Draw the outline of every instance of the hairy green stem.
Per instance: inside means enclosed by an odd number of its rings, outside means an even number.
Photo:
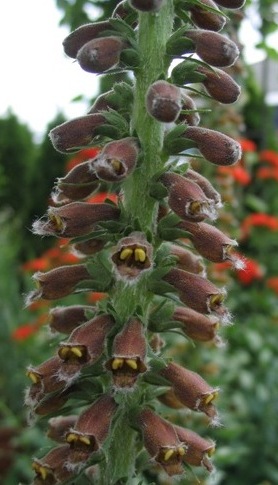
[[[135,79],[134,102],[131,131],[136,133],[139,139],[143,156],[139,166],[123,185],[125,210],[131,223],[137,220],[142,231],[155,236],[158,202],[149,195],[150,182],[153,176],[162,169],[164,163],[160,156],[163,144],[164,126],[149,115],[146,110],[145,99],[148,88],[155,81],[166,76],[169,62],[166,52],[166,43],[172,31],[174,14],[172,0],[167,0],[158,14],[139,13],[138,46],[140,58],[140,66],[135,73]],[[127,400],[123,399],[121,405],[122,410],[113,429],[113,436],[108,453],[109,462],[102,474],[101,485],[113,485],[120,479],[126,477],[126,483],[132,483],[132,477],[134,470],[135,444],[135,432],[129,427],[126,412],[137,403],[140,395],[140,384],[138,384],[136,390],[130,393]],[[148,312],[149,296],[146,291],[145,276],[144,276],[130,286],[120,280],[115,286],[115,290],[112,299],[113,305],[123,325],[130,316],[134,314],[139,305],[146,316]]]

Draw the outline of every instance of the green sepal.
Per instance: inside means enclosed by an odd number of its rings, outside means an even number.
[[[166,379],[159,375],[154,371],[148,371],[150,372],[146,372],[143,376],[143,380],[148,383],[157,386],[167,386],[167,384],[170,386],[169,382]],[[163,367],[159,368],[158,371],[161,370],[166,367],[167,364],[164,363]]]
[[[179,124],[165,135],[164,139],[164,143],[163,150],[169,154],[167,155],[175,155],[187,149],[196,147],[196,143],[191,140],[185,139],[184,135],[186,131],[187,125]]]
[[[169,264],[162,267],[157,268],[153,270],[147,282],[148,290],[156,294],[163,295],[166,293],[170,293],[174,292],[174,289],[172,285],[163,280],[163,278],[169,271],[173,265],[174,264]]]
[[[149,320],[149,329],[154,332],[158,332],[166,326],[170,322],[174,312],[174,310],[176,306],[173,301],[163,299],[161,303],[150,313]]]
[[[110,125],[117,129],[117,130],[121,135],[121,137],[126,136],[128,136],[129,130],[129,126],[126,119],[119,113],[115,110],[111,109],[109,111],[105,111],[103,114],[106,120],[108,121],[109,125]]]
[[[124,36],[124,38],[133,43],[136,41],[136,35],[134,29],[120,17],[116,17],[118,18],[110,18],[109,21],[110,24],[113,28]]]
[[[164,186],[162,182],[156,181],[152,181],[150,184],[150,196],[158,200],[161,200],[168,196],[168,191],[166,187]]]
[[[174,67],[171,73],[171,81],[175,84],[179,85],[183,85],[189,83],[197,83],[201,82],[206,79],[205,75],[198,72],[196,70],[198,66],[198,62],[186,60]]]
[[[105,123],[99,126],[95,129],[95,133],[100,136],[103,137],[109,138],[110,140],[119,139],[121,138],[121,133],[119,129],[116,127]],[[94,144],[97,145],[97,143]]]
[[[116,106],[125,113],[130,111],[130,106],[132,105],[133,101],[133,89],[131,85],[125,82],[120,82],[122,83],[117,83],[113,86],[113,90],[107,97],[107,101]]]
[[[185,37],[180,37],[175,39],[170,39],[168,40],[166,50],[167,48],[167,54],[173,56],[178,56],[182,55],[186,53],[191,53],[195,51],[195,46],[194,42],[190,39]]]
[[[140,57],[137,50],[133,48],[127,48],[123,50],[120,55],[120,61],[124,63],[126,67],[134,69],[135,68],[139,67],[140,63]]]
[[[100,252],[96,254],[91,263],[91,261],[86,264],[86,267],[89,273],[92,277],[93,288],[95,291],[106,292],[110,287],[113,279],[112,276],[112,265],[105,250]]]
[[[189,232],[176,226],[183,220],[174,213],[169,213],[159,221],[158,226],[158,233],[161,239],[169,241],[175,240],[181,238],[188,238],[190,234]]]

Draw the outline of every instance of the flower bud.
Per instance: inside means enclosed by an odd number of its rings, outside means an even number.
[[[191,272],[195,274],[200,274],[203,276],[207,273],[202,259],[200,256],[196,255],[189,250],[183,247],[179,246],[175,244],[169,244],[168,246],[170,255],[176,256],[177,260],[177,264],[178,268]]]
[[[215,0],[216,3],[221,6],[228,9],[238,9],[242,7],[245,3],[245,0]]]
[[[112,351],[112,356],[106,364],[106,368],[112,372],[113,376],[113,380],[115,387],[124,388],[128,388],[133,387],[140,373],[144,373],[147,369],[144,361],[146,353],[146,340],[144,336],[143,327],[141,321],[135,318],[131,318],[118,335],[114,339]]]
[[[38,220],[33,223],[33,233],[41,235],[54,235],[58,237],[69,238],[90,234],[95,228],[98,222],[112,219],[117,220],[120,214],[120,210],[116,206],[106,203],[92,204],[84,202],[73,202],[60,207],[50,207],[47,212],[46,216]]]
[[[216,410],[212,402],[218,395],[218,389],[211,387],[201,376],[194,372],[184,368],[176,363],[169,363],[169,365],[160,371],[160,375],[168,380],[171,384],[172,389],[179,400],[187,407],[192,410],[203,412],[211,418],[216,418],[217,414]]]
[[[178,292],[181,301],[194,310],[201,313],[214,313],[225,319],[228,318],[227,310],[223,305],[223,301],[225,297],[225,291],[218,288],[207,279],[180,269],[172,268],[163,279],[174,287]]]
[[[146,96],[146,107],[149,114],[156,119],[161,122],[167,122],[165,123],[173,122],[177,119],[180,113],[181,107],[181,90],[173,84],[168,83],[168,81],[160,80],[153,83],[148,89]]]
[[[129,0],[130,4],[134,9],[145,12],[154,12],[160,9],[164,0]]]
[[[48,422],[48,426],[47,437],[59,443],[64,443],[66,434],[69,430],[69,429],[75,425],[78,416],[74,415],[71,415],[67,416],[62,416],[52,417]]]
[[[98,156],[92,161],[92,168],[98,178],[108,182],[117,182],[126,178],[135,168],[139,152],[139,146],[136,138],[129,137],[111,142],[106,145]]]
[[[235,265],[236,268],[238,264],[240,264],[236,255],[233,255],[233,249],[238,245],[236,241],[230,238],[216,227],[206,223],[200,223],[196,224],[188,223],[181,223],[180,227],[190,232],[191,234],[190,238],[196,250],[204,257],[210,261],[215,262],[232,261]]]
[[[217,217],[214,200],[208,199],[202,189],[194,182],[182,176],[172,172],[166,172],[160,177],[160,181],[165,185],[168,190],[169,197],[168,199],[168,203],[170,207],[177,215],[183,219],[193,221],[195,222],[204,220],[205,218],[209,218],[213,220]]]
[[[112,255],[112,260],[116,274],[119,278],[127,282],[131,283],[143,273],[151,269],[153,264],[152,257],[152,246],[147,241],[144,234],[139,232],[133,232],[127,237],[121,239]]]
[[[151,409],[145,408],[138,414],[137,423],[143,435],[144,445],[151,456],[166,472],[170,476],[178,474],[179,475],[183,474],[182,460],[186,453],[186,444],[178,439],[177,434],[172,424],[154,413]]]
[[[194,111],[198,109],[197,108],[194,102],[191,97],[190,97],[185,94],[185,90],[181,89],[181,109],[185,111],[189,110],[188,111],[188,113],[180,113],[179,118],[178,116],[179,121],[184,122],[191,126],[195,126],[199,124],[200,120],[200,117],[197,111]]]
[[[77,378],[82,368],[88,365],[91,365],[99,359],[104,349],[104,345],[106,337],[109,332],[113,327],[114,321],[112,317],[106,314],[97,316],[78,327],[74,330],[66,342],[62,342],[59,346],[58,354],[62,362],[58,374],[61,379],[69,382],[73,379]]]
[[[205,128],[192,126],[187,128],[185,132],[184,137],[196,142],[198,150],[199,150],[205,159],[214,164],[219,165],[234,165],[241,157],[241,147],[239,143],[233,139],[217,131]]]
[[[111,36],[109,37],[103,37],[94,39],[86,43],[78,52],[76,57],[80,66],[84,71],[92,73],[102,73],[116,66],[120,60],[120,54],[127,44],[119,37]]]
[[[97,134],[96,129],[107,121],[105,120],[103,115],[97,113],[93,114],[90,114],[67,121],[61,124],[52,129],[49,134],[50,139],[55,149],[62,153],[68,154],[72,151],[78,151],[91,143]]]
[[[205,75],[205,78],[202,82],[206,90],[213,98],[221,103],[225,104],[229,104],[233,103],[237,101],[240,95],[241,90],[239,85],[234,81],[232,77],[228,75],[225,71],[218,69],[211,70],[203,66],[199,66],[196,71]]]
[[[208,179],[199,173],[189,168],[184,175],[187,178],[195,182],[203,191],[207,197],[208,198],[214,200],[216,207],[217,208],[218,208],[222,207],[221,196],[212,185]]]
[[[110,99],[108,100],[109,95],[113,94],[113,90],[109,91],[104,93],[98,96],[97,98],[91,107],[88,112],[88,114],[98,113],[102,111],[109,111],[109,109],[115,109],[116,111],[117,105],[110,101]]]
[[[67,465],[66,465],[70,449],[68,445],[63,445],[53,449],[42,458],[38,459],[34,459],[32,467],[36,474],[36,476],[33,482],[34,485],[54,485],[66,481],[73,477],[74,473],[68,469]]]
[[[113,29],[108,20],[102,22],[98,22],[86,24],[79,27],[68,35],[63,41],[63,45],[65,54],[72,58],[76,58],[79,50],[88,42],[96,38],[102,33],[102,32]]]
[[[218,8],[215,3],[211,0],[201,0],[198,4],[190,6],[191,18],[195,25],[202,29],[219,32],[225,26],[226,20],[222,13]],[[209,7],[219,11],[218,12],[214,12],[205,8]],[[204,7],[201,6],[204,5]]]
[[[213,441],[205,439],[193,431],[179,426],[175,426],[175,429],[180,440],[185,442],[188,446],[186,455],[184,457],[184,461],[190,465],[195,466],[202,466],[207,469],[210,473],[213,469],[212,462],[208,459],[215,451],[215,444]]]
[[[26,375],[31,379],[32,383],[31,387],[27,389],[27,392],[25,398],[26,404],[33,406],[37,405],[39,400],[43,398],[45,394],[59,390],[65,387],[65,383],[58,379],[57,374],[59,370],[61,363],[60,359],[56,356],[52,357],[36,367],[30,366],[27,369]]]
[[[216,32],[207,30],[195,29],[186,31],[184,35],[195,43],[195,53],[205,62],[216,67],[227,67],[233,65],[236,61],[239,55],[239,51],[237,45],[230,39]]]
[[[97,177],[93,172],[91,168],[91,161],[87,161],[75,166],[65,177],[58,179],[51,195],[54,203],[58,204],[62,203],[66,203],[72,200],[81,200],[86,198],[90,196],[99,186],[99,181]]]
[[[80,463],[80,462],[85,463],[89,458],[91,454],[99,450],[104,442],[109,432],[112,418],[116,410],[117,406],[113,398],[109,395],[103,395],[96,401],[79,416],[74,427],[69,430],[66,436],[66,441],[70,444],[69,463],[72,465]]]
[[[61,307],[63,306],[56,307],[50,310],[49,314],[50,318],[49,324],[51,331],[55,332],[55,331],[67,334],[69,334],[77,327],[89,320],[88,319],[87,312],[90,313],[95,311],[95,308],[93,306],[77,305],[71,305],[73,306]]]
[[[197,341],[204,342],[210,341],[214,340],[216,343],[219,342],[219,338],[217,336],[217,331],[219,327],[219,322],[218,318],[212,315],[208,316],[202,314],[195,311],[190,308],[184,307],[176,307],[173,314],[172,319],[181,323],[182,325],[182,331],[190,338]]]
[[[33,278],[37,284],[38,289],[27,295],[26,303],[27,305],[40,298],[48,300],[53,300],[65,297],[75,292],[79,283],[91,279],[91,277],[85,265],[79,264],[81,265],[70,265],[56,268],[44,273],[38,272],[33,275]]]

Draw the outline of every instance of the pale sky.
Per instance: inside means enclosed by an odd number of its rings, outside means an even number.
[[[77,63],[63,54],[62,40],[70,33],[67,27],[60,27],[59,23],[62,13],[56,7],[54,0],[0,0],[1,87],[0,102],[0,117],[4,116],[9,107],[18,116],[21,121],[27,123],[31,130],[39,138],[44,131],[48,122],[54,118],[58,111],[62,110],[68,119],[85,114],[88,105],[84,102],[72,102],[73,98],[81,94],[90,99],[98,91],[98,81],[96,75],[84,72]],[[262,60],[262,55],[254,50],[252,46],[258,41],[256,34],[249,23],[245,25],[242,41],[245,46],[245,57],[251,62]],[[255,13],[252,17],[252,22],[255,26],[257,21]]]

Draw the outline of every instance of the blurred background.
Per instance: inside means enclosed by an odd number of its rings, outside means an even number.
[[[227,133],[242,142],[243,158],[235,167],[203,167],[196,161],[194,167],[210,178],[222,194],[225,203],[219,224],[223,231],[239,241],[239,256],[245,259],[246,270],[232,270],[225,264],[209,264],[209,278],[228,289],[228,305],[233,315],[234,325],[225,329],[222,334],[227,346],[219,349],[209,345],[193,345],[184,339],[170,337],[172,353],[211,382],[221,386],[219,405],[223,427],[208,430],[218,444],[215,462],[217,470],[211,478],[200,476],[201,483],[231,485],[274,485],[278,483],[278,379],[278,257],[278,69],[277,34],[278,4],[275,0],[248,1],[243,11],[229,11],[230,21],[224,29],[242,48],[242,56],[230,71],[242,88],[240,102],[227,107],[206,98],[201,100],[211,112],[202,116],[202,125]],[[49,337],[46,325],[48,318],[47,314],[53,303],[42,301],[24,309],[24,296],[33,286],[31,274],[77,261],[66,250],[63,241],[33,236],[30,229],[34,219],[45,213],[55,179],[64,175],[71,167],[87,158],[88,153],[67,157],[54,151],[48,137],[49,129],[65,120],[85,114],[98,93],[108,90],[114,80],[113,76],[99,78],[86,73],[63,54],[62,41],[70,31],[82,24],[109,16],[118,2],[111,0],[88,1],[84,0],[29,0],[25,2],[11,0],[0,4],[0,30],[2,53],[0,116],[0,307],[1,316],[0,337],[0,480],[4,485],[28,484],[32,476],[30,459],[38,449],[49,445],[43,431],[43,418],[36,427],[28,426],[30,419],[23,405],[25,387],[29,384],[24,369],[31,363],[36,365],[49,357],[55,344]],[[189,415],[187,425],[197,429],[203,424]],[[75,297],[69,297],[67,303],[76,303]],[[197,483],[197,477],[192,477],[191,483]],[[84,295],[84,302],[92,302]]]

